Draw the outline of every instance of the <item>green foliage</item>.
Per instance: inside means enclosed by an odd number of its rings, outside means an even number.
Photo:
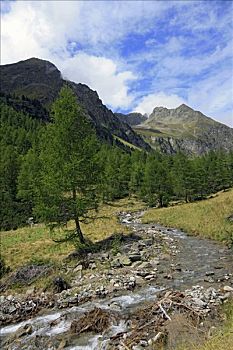
[[[188,202],[206,198],[210,194],[233,186],[233,152],[226,153],[219,151],[210,153],[201,157],[189,158],[182,153],[171,156],[154,152],[147,154],[136,149],[120,149],[116,145],[100,144],[84,110],[77,104],[75,96],[69,88],[63,88],[57,100],[52,107],[50,118],[53,122],[45,124],[26,114],[25,110],[35,111],[36,105],[34,100],[32,109],[25,105],[24,113],[17,111],[0,98],[2,112],[1,116],[2,124],[0,131],[2,154],[0,166],[1,180],[1,198],[0,225],[2,229],[16,228],[25,223],[29,216],[35,216],[37,220],[58,225],[64,225],[72,218],[76,223],[76,231],[80,231],[79,222],[89,220],[88,213],[89,209],[97,209],[100,200],[107,202],[128,196],[135,195],[142,199],[150,206],[167,206],[171,201],[184,200]],[[76,232],[68,232],[66,238],[74,236]],[[27,104],[31,105],[31,101],[20,101],[21,105]],[[17,100],[11,106],[19,106]]]
[[[40,122],[20,112],[15,111],[14,109],[1,101],[0,103],[1,113],[0,143],[2,156],[0,162],[0,170],[1,182],[0,186],[1,192],[0,228],[5,230],[12,228],[16,228],[25,223],[28,217],[31,216],[31,209],[30,202],[26,202],[17,198],[17,185],[19,172],[22,162],[22,158],[29,150],[36,139],[39,130],[41,126]]]
[[[59,97],[52,106],[53,118],[53,123],[47,125],[41,137],[38,149],[31,150],[25,159],[19,179],[19,194],[26,199],[31,195],[33,196],[34,208],[34,212],[37,218],[41,221],[49,223],[54,222],[58,224],[62,224],[67,223],[71,219],[75,220],[76,226],[75,233],[69,236],[77,235],[81,242],[84,241],[79,223],[80,219],[85,219],[90,209],[97,209],[98,201],[97,193],[99,168],[96,159],[96,153],[99,147],[95,133],[84,112],[81,107],[77,104],[75,96],[70,88],[64,87],[61,91]]]

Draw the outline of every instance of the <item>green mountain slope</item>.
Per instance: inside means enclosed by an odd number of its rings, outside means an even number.
[[[210,118],[198,111],[195,111],[187,105],[183,104],[175,109],[169,109],[161,107],[156,107],[146,121],[134,127],[134,130],[138,132],[153,148],[162,150],[163,152],[170,153],[175,153],[178,151],[183,151],[188,154],[203,154],[211,150],[221,150],[228,151],[233,149],[233,129]]]

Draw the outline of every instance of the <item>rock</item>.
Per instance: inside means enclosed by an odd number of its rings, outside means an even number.
[[[143,347],[139,345],[134,345],[132,348],[132,350],[143,350]]]
[[[159,259],[153,259],[155,260],[151,260],[150,262],[153,266],[158,265],[160,264]]]
[[[129,258],[132,262],[141,261],[141,255],[139,254],[131,254],[130,253]]]
[[[233,292],[233,287],[227,286],[227,285],[223,287],[223,290],[226,292]]]
[[[26,295],[28,296],[32,295],[36,292],[36,288],[34,287],[31,288],[26,291]]]
[[[89,268],[92,269],[92,270],[97,268],[96,263],[94,262],[89,264]]]
[[[140,276],[136,276],[135,279],[136,284],[139,285],[143,285],[141,284],[145,283],[144,279]]]
[[[206,277],[208,278],[204,278],[204,282],[213,283],[214,283],[214,279],[210,277]]]
[[[156,275],[152,274],[150,274],[144,277],[146,281],[147,280],[151,280],[156,278]]]
[[[193,300],[196,305],[201,308],[205,308],[207,306],[206,302],[205,302],[198,298],[194,298]]]
[[[144,348],[148,346],[148,342],[145,340],[140,340],[139,344]]]
[[[150,275],[150,272],[148,271],[142,270],[138,270],[140,271],[136,271],[136,274],[141,277],[145,278],[146,276]]]
[[[4,343],[5,345],[7,344],[11,344],[16,342],[20,338],[26,335],[28,335],[32,334],[33,330],[32,326],[29,324],[25,324],[25,325],[21,327],[15,332],[8,337]]]
[[[118,268],[122,267],[122,265],[119,259],[120,258],[115,258],[117,259],[112,260],[110,264],[112,268]]]
[[[53,281],[54,291],[57,293],[61,293],[61,292],[70,288],[69,284],[61,277],[59,276],[60,277],[56,277]]]
[[[211,276],[215,275],[215,272],[213,271],[207,271],[206,274],[206,276]]]
[[[33,265],[22,266],[24,267],[19,268],[16,272],[12,274],[9,280],[9,286],[15,284],[25,285],[30,284],[37,279],[48,274],[51,270],[51,266],[47,265],[41,265],[31,264]]]
[[[62,350],[68,346],[68,341],[65,339],[63,339],[60,343],[57,349],[58,350]]]
[[[143,240],[143,243],[147,246],[152,246],[153,244],[153,239],[152,238],[148,238],[148,239]]]
[[[78,272],[83,270],[83,266],[79,264],[80,265],[77,265],[73,271],[74,272]]]
[[[143,269],[152,268],[152,266],[150,262],[142,262],[138,267],[138,268]]]
[[[132,263],[131,259],[129,257],[125,256],[121,256],[119,259],[121,264],[124,266],[130,266]]]

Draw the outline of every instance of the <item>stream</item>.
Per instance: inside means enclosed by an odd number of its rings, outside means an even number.
[[[131,228],[134,233],[141,232],[148,233],[149,238],[158,233],[163,234],[163,240],[167,242],[171,248],[171,255],[164,254],[158,264],[157,269],[157,279],[148,281],[146,284],[131,291],[124,291],[119,295],[106,296],[106,298],[98,299],[67,309],[47,311],[43,315],[39,315],[29,320],[16,324],[5,326],[0,329],[0,336],[3,341],[7,338],[13,336],[18,330],[24,326],[30,325],[31,331],[21,337],[20,342],[14,341],[10,345],[2,348],[14,350],[25,349],[30,350],[39,349],[43,350],[50,349],[85,350],[110,349],[108,339],[120,332],[126,332],[128,328],[128,321],[131,313],[137,308],[150,300],[156,300],[157,295],[162,291],[171,289],[180,290],[188,289],[196,285],[202,286],[206,288],[212,287],[217,289],[227,285],[233,284],[233,255],[231,250],[213,241],[187,235],[178,229],[168,228],[155,224],[142,224],[140,218],[144,212],[134,213],[135,214],[123,213],[120,217],[121,223]],[[73,336],[68,345],[64,340],[69,330],[72,321],[78,318],[86,312],[91,310],[95,307],[116,312],[121,315],[120,319],[113,323],[110,329],[103,334],[84,334],[78,337]]]

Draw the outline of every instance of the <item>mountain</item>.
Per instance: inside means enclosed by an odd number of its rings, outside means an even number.
[[[194,110],[185,104],[181,104],[178,108],[173,109],[169,109],[162,107],[156,107],[150,115],[148,119],[136,126],[134,126],[134,130],[140,135],[154,148],[170,154],[182,151],[191,155],[199,155],[204,154],[211,150],[222,150],[226,151],[233,150],[233,129],[206,116],[202,113]]]
[[[17,63],[0,66],[0,71],[1,79],[0,90],[2,95],[10,95],[10,99],[13,100],[19,97],[23,100],[38,101],[38,105],[49,111],[51,105],[57,97],[61,87],[65,84],[69,85],[73,90],[77,97],[77,101],[83,106],[87,113],[88,118],[93,122],[99,136],[103,139],[107,140],[112,143],[114,142],[128,145],[132,145],[149,151],[151,149],[141,136],[134,131],[128,124],[121,120],[110,110],[102,103],[96,91],[91,90],[88,86],[80,83],[76,83],[63,79],[61,73],[53,63],[36,58],[32,58]]]
[[[135,126],[142,123],[148,119],[146,115],[142,115],[141,113],[133,112],[132,113],[126,114],[127,115],[120,113],[115,113],[115,114],[121,121],[125,122],[129,125],[131,126]]]

